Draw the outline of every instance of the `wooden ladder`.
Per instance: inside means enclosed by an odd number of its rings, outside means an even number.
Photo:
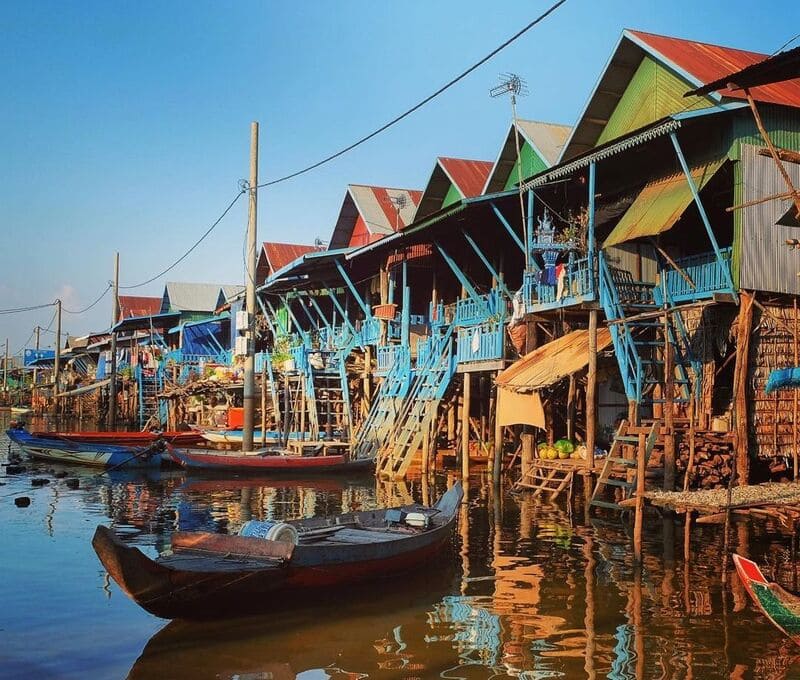
[[[530,471],[526,472],[517,482],[515,488],[533,490],[533,498],[545,494],[549,494],[549,500],[553,501],[566,489],[572,485],[574,474],[574,467],[549,461],[535,460]]]
[[[621,450],[626,446],[638,447],[640,435],[631,433],[635,428],[630,427],[627,420],[623,420],[618,429],[594,489],[590,502],[590,506],[619,510],[623,509],[617,502],[605,501],[598,498],[605,487],[609,486],[622,489],[624,500],[633,496],[636,488],[636,474],[637,460],[636,455],[632,457],[625,457]],[[647,432],[644,455],[646,465],[658,437],[660,429],[659,421],[654,421]]]

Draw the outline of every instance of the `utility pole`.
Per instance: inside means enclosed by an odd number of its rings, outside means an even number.
[[[7,338],[5,342],[4,370],[4,391],[8,393],[8,372],[9,350],[9,339]]]
[[[36,353],[34,357],[33,382],[31,394],[31,398],[32,404],[35,403],[36,389],[38,378],[38,369],[37,365],[40,346],[40,334],[41,328],[37,325],[35,328],[35,336],[36,340],[35,345]]]
[[[114,276],[112,306],[111,341],[111,359],[109,393],[109,428],[113,431],[116,427],[117,395],[117,340],[114,328],[119,319],[119,298],[118,294],[119,280],[119,253],[116,252],[114,262]]]
[[[53,414],[58,416],[58,382],[60,373],[61,345],[62,304],[60,299],[56,301],[56,335],[55,352],[53,376]]]
[[[244,413],[242,451],[250,451],[253,447],[253,434],[255,415],[255,335],[256,293],[255,288],[257,240],[257,196],[258,174],[258,143],[259,123],[254,121],[251,125],[249,198],[249,209],[247,239],[247,277],[246,281],[247,347],[244,369],[244,384],[243,389]]]

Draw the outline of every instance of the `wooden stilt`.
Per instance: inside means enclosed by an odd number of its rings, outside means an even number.
[[[637,463],[636,496],[634,532],[634,558],[637,563],[641,562],[642,554],[642,540],[645,480],[647,437],[645,433],[639,433],[638,438]]]
[[[663,318],[664,348],[664,382],[665,386],[664,399],[664,420],[665,432],[663,441],[664,449],[664,474],[663,487],[665,491],[672,491],[675,487],[675,474],[676,476],[674,425],[674,394],[675,390],[674,379],[674,361],[675,348],[671,340],[671,324],[669,314],[665,304]]]
[[[755,294],[744,291],[740,291],[740,309],[737,323],[736,340],[736,355],[734,371],[733,393],[736,451],[735,465],[739,484],[747,484],[749,479],[748,423],[746,389],[747,383],[749,353],[750,333],[752,322],[752,308],[755,298]]]
[[[793,458],[793,479],[798,480],[798,430],[797,426],[798,408],[798,394],[796,388],[793,392],[793,416],[792,420],[793,438],[792,454]],[[797,298],[793,298],[793,327],[794,331],[793,336],[794,364],[797,367],[800,360],[798,354],[798,311]]]
[[[596,406],[597,400],[596,396],[597,380],[597,327],[598,313],[595,308],[589,311],[588,368],[586,395],[586,445],[587,449],[586,464],[588,474],[592,475],[594,454],[596,443]]]
[[[493,458],[493,468],[492,472],[495,486],[499,487],[501,479],[504,444],[503,427],[500,423],[499,412],[497,407],[498,403],[498,399],[494,398],[494,435]],[[498,377],[500,372],[498,371]]]
[[[470,425],[469,421],[471,394],[471,377],[470,373],[463,373],[463,391],[461,421],[461,448],[462,478],[464,486],[468,486],[469,480],[470,465],[469,454],[469,439]]]
[[[567,427],[567,439],[574,442],[574,430],[575,408],[576,379],[574,373],[569,375],[569,381],[567,399],[567,419],[566,423]]]

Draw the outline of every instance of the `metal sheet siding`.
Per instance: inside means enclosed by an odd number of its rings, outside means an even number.
[[[517,186],[518,182],[518,167],[520,160],[522,169],[521,176],[523,181],[547,169],[550,166],[541,158],[538,155],[527,142],[524,142],[520,150],[520,158],[515,161],[506,180],[503,190],[509,190]]]
[[[788,248],[785,243],[786,239],[800,237],[800,229],[776,225],[777,221],[788,209],[792,202],[784,200],[771,200],[741,210],[741,256],[740,287],[744,289],[777,293],[800,294],[800,252]],[[741,147],[742,183],[741,197],[744,202],[786,191],[786,186],[772,159],[758,154],[758,147],[744,143]],[[785,166],[796,187],[800,184],[800,166],[786,162]]]
[[[683,98],[683,94],[692,86],[689,82],[671,72],[649,56],[645,56],[632,78],[618,104],[597,141],[598,145],[638,129],[666,116],[680,111],[703,108],[713,105],[713,99],[706,97]]]
[[[462,197],[461,193],[455,184],[451,184],[442,202],[441,208],[447,207],[459,201]]]
[[[650,283],[656,283],[658,272],[658,264],[653,247],[643,243],[628,243],[610,247],[603,250],[607,261],[610,266],[630,272],[634,279]]]

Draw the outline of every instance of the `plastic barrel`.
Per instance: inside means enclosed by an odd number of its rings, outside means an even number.
[[[268,521],[250,520],[243,525],[239,532],[240,536],[259,538],[279,542],[286,542],[296,545],[298,542],[298,533],[295,527],[292,525],[277,521]]]

